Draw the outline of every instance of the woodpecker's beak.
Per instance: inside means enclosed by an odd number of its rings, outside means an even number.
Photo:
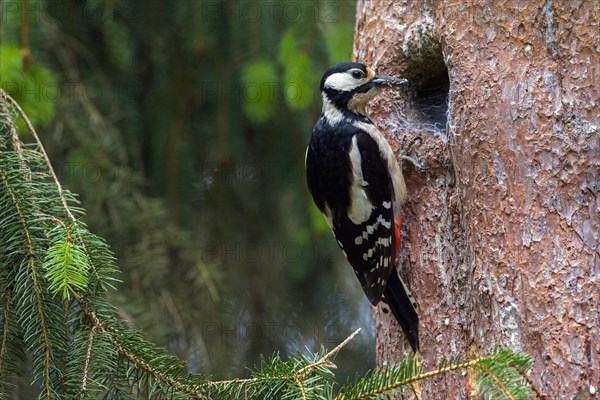
[[[392,77],[391,76],[379,75],[380,76],[375,76],[371,81],[372,84],[376,86],[390,86],[405,85],[409,83],[407,79]]]

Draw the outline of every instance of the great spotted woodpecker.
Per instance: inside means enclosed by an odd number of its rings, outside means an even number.
[[[401,168],[390,146],[383,135],[368,117],[365,110],[366,105],[382,87],[406,84],[407,80],[385,76],[376,76],[372,69],[360,63],[344,62],[333,66],[326,71],[319,82],[323,103],[322,112],[313,129],[305,160],[308,187],[316,205],[324,215],[342,251],[354,270],[370,303],[376,305],[381,301],[386,302],[403,330],[413,351],[418,351],[419,345],[416,304],[408,289],[395,270],[399,251],[401,222],[400,207],[407,197],[406,188]]]

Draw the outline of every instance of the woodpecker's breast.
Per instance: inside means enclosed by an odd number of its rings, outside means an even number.
[[[342,127],[329,125],[324,118],[319,118],[315,127],[307,150],[306,159],[307,183],[316,205],[327,217],[332,218],[331,212],[339,213],[344,212],[350,207],[350,195],[349,190],[352,178],[351,164],[349,156],[349,150],[352,144],[352,136],[356,133],[354,129],[347,130]]]
[[[369,218],[374,207],[389,207],[403,201],[406,193],[404,182],[400,168],[389,145],[383,136],[371,122],[355,121],[331,125],[326,118],[322,117],[316,123],[307,151],[306,160],[307,178],[309,189],[317,206],[325,215],[331,211],[339,216],[347,216],[354,224],[362,224]]]

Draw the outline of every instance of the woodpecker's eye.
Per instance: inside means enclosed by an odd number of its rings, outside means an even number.
[[[365,73],[361,70],[355,69],[351,71],[351,74],[354,79],[362,79],[365,77]]]

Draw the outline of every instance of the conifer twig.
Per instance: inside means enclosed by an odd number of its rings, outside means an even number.
[[[480,364],[478,367],[479,368],[487,374],[496,384],[502,391],[506,397],[510,400],[515,400],[515,399],[510,392],[503,383],[494,373],[484,366]]]
[[[71,211],[66,200],[62,186],[53,168],[49,158],[41,141],[36,131],[23,110],[17,102],[6,92],[2,91],[3,97],[8,100],[11,105],[15,108],[25,123],[27,127],[37,143],[39,152],[40,152],[46,162],[50,174],[58,190],[58,194],[67,214],[74,224],[76,224],[77,220]]]
[[[83,400],[86,398],[88,378],[89,368],[90,363],[92,356],[92,350],[94,338],[96,331],[98,327],[97,325],[93,325],[90,331],[88,339],[88,344],[85,361],[81,388],[80,391],[80,399]]]
[[[296,372],[293,378],[298,385],[300,389],[302,397],[302,400],[306,400],[306,394],[304,388],[303,381],[305,377],[320,366],[328,362],[330,358],[336,354],[354,338],[361,331],[360,327],[349,336],[347,338],[318,360],[315,362],[301,369]],[[332,363],[327,364],[331,368],[336,366]]]
[[[327,362],[329,358],[330,358],[338,352],[362,330],[359,328],[355,331],[343,341],[317,361],[306,366],[298,370],[291,379],[297,382],[297,379],[303,380],[306,375],[323,364]],[[264,378],[248,378],[244,379],[236,379],[210,382],[209,385],[220,385],[225,386],[231,384],[242,384],[258,382],[258,381],[265,380]],[[330,363],[329,367],[334,367],[336,366]]]
[[[295,374],[293,378],[296,383],[298,384],[300,391],[301,392],[302,400],[307,400],[305,391],[304,386],[300,377],[298,374]]]
[[[135,354],[118,342],[115,336],[117,330],[109,326],[106,326],[103,321],[99,318],[94,310],[85,302],[83,298],[79,297],[78,298],[84,312],[91,321],[93,327],[98,329],[102,333],[109,333],[108,340],[118,353],[137,366],[145,371],[157,380],[174,389],[192,396],[197,399],[207,399],[204,393],[200,390],[192,385],[188,385],[178,380],[174,376],[166,374],[150,365],[147,361]]]
[[[5,356],[8,351],[8,344],[9,329],[8,325],[10,320],[9,314],[11,309],[10,310],[12,295],[12,291],[10,287],[7,287],[5,294],[6,301],[6,305],[3,310],[3,318],[2,322],[4,325],[2,332],[2,340],[0,344],[0,370],[2,370]]]
[[[472,367],[478,364],[483,358],[476,358],[476,359],[457,364],[451,365],[427,372],[418,374],[399,382],[394,382],[393,384],[378,388],[369,392],[363,394],[359,397],[349,398],[343,397],[343,393],[339,393],[335,400],[359,400],[365,398],[369,398],[378,394],[384,393],[401,387],[439,375],[461,369],[464,369]]]
[[[39,137],[33,126],[25,113],[18,103],[7,93],[2,89],[0,89],[0,96],[6,99],[16,110],[25,123],[27,127],[37,143],[39,152],[41,153],[46,163],[49,172],[57,188],[59,198],[67,215],[76,228],[78,225],[78,221],[71,211],[66,198],[61,184],[52,166],[51,162]],[[90,265],[98,281],[101,281],[98,271],[90,256]],[[89,255],[85,242],[81,236],[76,230],[78,238],[85,252]],[[16,141],[20,143],[17,136]]]
[[[30,229],[19,202],[4,172],[0,169],[0,177],[2,180],[2,184],[9,196],[17,214],[27,246],[27,262],[31,272],[29,273],[34,289],[35,305],[39,314],[42,333],[42,338],[44,345],[43,353],[44,365],[44,384],[45,398],[51,399],[50,365],[52,357],[51,349],[52,345],[48,332],[48,326],[44,314],[44,302],[41,291],[41,285],[38,280],[36,262],[33,240],[30,235]],[[4,91],[0,95],[4,92],[4,97],[11,98]]]
[[[20,141],[14,124],[10,119],[10,112],[6,105],[4,101],[0,101],[0,111],[6,114],[9,119],[9,128],[11,139],[12,144],[14,149],[19,157],[20,160],[23,161],[22,150],[22,146]],[[4,91],[4,89],[0,88],[0,99],[8,99],[10,97],[7,92]],[[11,104],[15,104],[12,101]]]
[[[519,368],[517,368],[517,370],[521,376],[522,376],[532,389],[536,395],[536,397],[542,400],[548,400],[548,397],[540,392],[539,390],[527,373],[527,372]]]
[[[318,367],[323,364],[327,362],[331,357],[337,353],[353,339],[362,330],[359,328],[352,333],[352,334],[317,361],[297,371],[295,375],[302,376],[311,372]]]

